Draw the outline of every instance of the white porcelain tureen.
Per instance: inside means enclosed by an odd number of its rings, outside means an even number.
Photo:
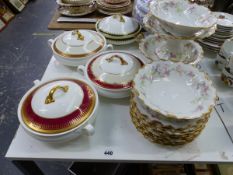
[[[119,98],[128,97],[130,93],[132,86],[132,81],[135,75],[138,71],[144,64],[139,58],[132,54],[128,52],[122,51],[109,51],[101,53],[92,59],[87,63],[86,67],[82,66],[77,67],[84,73],[86,78],[95,86],[97,90],[100,95],[112,98]]]
[[[87,82],[83,80],[71,78],[61,78],[38,83],[33,87],[24,95],[19,104],[18,109],[18,118],[20,123],[23,127],[28,133],[36,138],[46,141],[62,141],[71,139],[78,136],[82,134],[92,135],[94,131],[93,123],[96,116],[98,106],[99,102],[97,93],[93,86]]]
[[[164,0],[162,1],[152,1],[150,4],[150,13],[152,13],[154,17],[158,19],[162,27],[168,32],[175,36],[183,36],[187,37],[189,36],[193,36],[198,32],[201,30],[210,28],[217,23],[217,19],[208,8],[182,0]]]
[[[215,89],[212,85],[212,82],[207,78],[206,74],[202,73],[196,68],[191,65],[187,64],[179,63],[175,63],[167,61],[156,61],[151,64],[147,65],[139,71],[134,80],[133,90],[137,95],[142,104],[152,111],[158,113],[162,115],[166,118],[181,119],[193,119],[202,117],[209,114],[214,106],[217,98]]]
[[[65,32],[64,33],[60,35],[56,38],[54,40],[50,39],[49,43],[51,47],[55,58],[60,62],[65,65],[72,66],[77,66],[81,64],[85,64],[91,57],[100,52],[107,49],[108,47],[112,49],[112,45],[108,45],[107,46],[105,37],[101,34],[91,30],[75,30],[71,31]]]
[[[141,31],[141,27],[140,25],[134,18],[118,14],[118,15],[109,16],[99,20],[96,24],[96,31],[104,35],[108,41],[109,43],[118,45],[122,45],[122,44],[135,42],[136,38],[139,34]]]

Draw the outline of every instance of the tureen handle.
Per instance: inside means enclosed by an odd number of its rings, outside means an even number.
[[[68,86],[58,86],[60,85],[53,87],[50,91],[48,96],[47,96],[45,100],[45,104],[49,104],[55,102],[55,100],[53,96],[55,92],[59,89],[63,90],[63,92],[67,92],[69,88]]]
[[[49,39],[48,42],[48,44],[51,48],[54,41],[53,39]]]
[[[125,22],[125,20],[122,14],[115,14],[117,15],[113,15],[114,20],[115,19],[119,18],[119,21],[123,23]]]
[[[83,76],[85,72],[85,66],[81,65],[79,65],[77,69],[77,71],[81,73]]]
[[[114,48],[112,44],[107,44],[107,49],[111,50],[115,49]]]
[[[93,125],[90,124],[86,125],[83,129],[84,133],[88,135],[89,136],[93,135],[95,133],[95,129],[94,129]]]

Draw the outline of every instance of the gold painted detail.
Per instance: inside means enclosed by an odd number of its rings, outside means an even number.
[[[114,20],[115,19],[119,19],[120,22],[125,23],[125,20],[123,16],[121,15],[123,14],[115,14],[117,15],[113,15]]]
[[[66,93],[68,91],[69,87],[67,86],[58,86],[60,85],[53,87],[50,91],[48,96],[47,96],[45,100],[45,104],[49,104],[55,102],[55,100],[53,96],[55,92],[59,89],[60,89],[64,92]]]
[[[128,64],[123,58],[118,55],[115,55],[111,56],[111,57],[106,59],[106,61],[110,63],[114,61],[114,59],[119,59],[122,66],[123,65],[128,65]]]
[[[79,30],[74,30],[72,33],[73,36],[74,34],[77,38],[77,40],[79,40],[83,41],[84,39],[84,37]]]

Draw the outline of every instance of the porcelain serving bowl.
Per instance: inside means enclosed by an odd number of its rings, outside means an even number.
[[[40,82],[39,81],[24,95],[19,104],[18,109],[18,118],[20,123],[27,133],[38,139],[51,142],[56,141],[65,141],[76,137],[85,134],[90,135],[94,134],[94,128],[93,124],[96,117],[99,103],[98,97],[97,93],[95,89],[91,84],[84,80],[72,78],[60,78],[58,79],[53,79],[48,81]]]
[[[137,74],[134,79],[133,91],[138,97],[142,104],[144,104],[149,110],[158,114],[166,118],[182,120],[183,119],[189,120],[202,117],[206,115],[210,115],[210,113],[215,104],[217,98],[215,89],[212,85],[212,83],[207,77],[207,75],[201,72],[196,68],[191,65],[187,64],[179,63],[175,63],[168,61],[156,61],[151,64],[147,65],[142,69]]]
[[[94,2],[92,3],[87,5],[73,6],[59,6],[58,10],[60,14],[67,16],[83,16],[91,13],[95,11],[97,7],[96,3]]]
[[[168,32],[176,36],[184,36],[186,37],[190,36],[194,36],[195,34],[201,30],[210,28],[217,23],[217,19],[208,8],[195,4],[193,4],[187,1],[179,0],[165,0],[163,1],[152,1],[150,4],[150,13],[152,13],[154,17],[158,19],[162,27]]]
[[[105,37],[101,34],[91,30],[75,30],[71,31],[65,32],[60,35],[54,39],[51,39],[48,41],[51,48],[53,52],[53,54],[56,59],[56,60],[65,65],[70,66],[77,66],[82,64],[86,64],[87,61],[96,54],[97,54],[109,48],[112,49],[112,45],[107,45]]]
[[[204,38],[208,37],[214,34],[216,30],[217,26],[217,25],[212,26],[211,28],[201,30],[193,35],[187,36],[181,36],[173,35],[170,33],[164,30],[160,23],[158,19],[157,19],[150,13],[148,13],[143,19],[144,28],[148,31],[148,32],[162,35],[166,35],[171,37],[175,39],[188,40],[192,40]]]
[[[107,51],[103,52],[96,56],[87,63],[85,67],[81,65],[78,68],[92,84],[97,90],[100,95],[111,98],[120,98],[129,97],[132,86],[132,81],[135,75],[138,71],[144,64],[139,58],[132,54],[128,52],[122,51]]]
[[[193,41],[189,40],[182,40],[174,39],[168,36],[159,35],[157,34],[153,34],[155,35],[150,35],[140,41],[139,47],[140,51],[148,58],[153,61],[156,60],[167,60],[175,62],[182,62],[186,64],[197,64],[203,57],[203,51],[200,45],[197,43]]]

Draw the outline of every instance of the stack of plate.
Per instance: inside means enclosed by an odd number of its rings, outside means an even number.
[[[146,14],[148,14],[149,10],[149,3],[152,1],[150,0],[137,0],[135,3],[133,12],[133,16],[142,26],[143,22],[143,19]]]
[[[109,15],[120,14],[126,14],[131,12],[132,10],[132,4],[131,0],[97,0],[98,10],[101,13]]]
[[[219,52],[220,49],[225,40],[230,38],[233,37],[233,15],[221,12],[213,12],[216,16],[218,18],[217,25],[217,29],[214,34],[207,38],[200,40],[199,41],[202,46],[208,50],[215,52]]]
[[[190,142],[198,136],[205,126],[210,116],[212,110],[216,102],[217,97],[215,88],[212,86],[212,82],[208,79],[206,75],[191,65],[180,63],[175,63],[168,61],[156,61],[151,64],[147,64],[144,68],[140,69],[134,80],[130,105],[130,112],[132,120],[137,130],[143,134],[148,139],[153,142],[166,145],[182,145]]]
[[[57,0],[57,3],[59,6],[58,10],[61,15],[70,16],[83,16],[89,14],[93,12],[97,9],[97,6],[94,0]]]
[[[138,36],[141,31],[141,27],[139,23],[133,18],[127,16],[123,16],[118,14],[118,15],[109,16],[99,20],[96,24],[96,31],[104,35],[107,40],[108,43],[116,45],[120,45],[129,44],[135,42]]]

